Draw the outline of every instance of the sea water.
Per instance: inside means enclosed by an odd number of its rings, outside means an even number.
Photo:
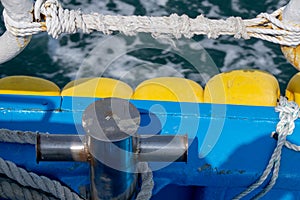
[[[132,37],[126,37],[115,32],[112,36],[107,36],[100,33],[84,34],[80,32],[72,35],[62,35],[56,40],[44,33],[33,36],[31,42],[23,52],[10,61],[0,65],[0,77],[15,75],[27,75],[44,78],[52,81],[61,87],[70,81],[79,78],[100,76],[116,78],[126,82],[134,87],[142,81],[151,78],[165,76],[173,76],[189,78],[204,86],[208,79],[218,73],[238,69],[259,69],[267,71],[275,76],[279,81],[282,95],[289,80],[297,71],[286,60],[282,54],[279,45],[256,39],[245,40],[241,39],[236,39],[231,36],[222,36],[217,39],[209,39],[205,36],[196,36],[191,39],[185,39],[175,40],[168,37],[162,37],[154,39],[148,34],[142,34]],[[98,12],[103,14],[120,15],[165,16],[175,13],[179,15],[185,14],[193,18],[202,13],[208,18],[224,19],[230,16],[239,16],[243,18],[253,18],[261,12],[272,12],[286,4],[288,0],[267,0],[263,1],[243,0],[59,0],[64,7],[70,9],[80,9],[83,13]],[[2,21],[0,28],[1,35],[5,29]]]

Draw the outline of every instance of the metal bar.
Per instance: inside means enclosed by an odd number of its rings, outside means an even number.
[[[138,137],[137,147],[138,159],[141,161],[146,161],[169,162],[187,162],[188,144],[188,140],[187,135],[182,136],[166,135],[157,135],[149,137],[149,135],[142,135]]]
[[[82,122],[86,135],[84,138],[77,135],[38,135],[37,140],[37,160],[63,160],[90,161],[91,198],[94,200],[107,199],[111,199],[122,200],[129,199],[133,196],[137,182],[137,175],[136,166],[137,158],[141,161],[186,162],[187,158],[188,140],[187,135],[182,136],[160,135],[151,136],[143,135],[137,136],[136,132],[139,126],[140,118],[138,110],[130,103],[126,100],[120,99],[105,99],[96,101],[85,110],[82,118]]]
[[[106,164],[123,171],[132,171],[132,169],[127,168],[125,164],[128,160],[121,164],[122,159],[119,157],[131,157],[131,155],[126,155],[127,153],[131,154],[133,151],[137,153],[139,161],[176,162],[187,162],[188,144],[187,136],[158,135],[154,136],[140,135],[136,141],[133,149],[132,147],[133,143],[133,139],[129,139],[127,142],[123,141],[123,143],[106,142],[100,141],[98,143],[91,139],[88,145],[92,155]],[[87,147],[85,136],[73,135],[40,134],[39,134],[37,138],[36,152],[37,156],[37,161],[88,161],[89,153]],[[113,159],[108,155],[111,153],[115,159]]]
[[[36,156],[37,162],[42,161],[80,161],[84,162],[88,160],[88,154],[85,142],[85,136],[75,135],[69,135],[49,134],[38,134],[37,138],[36,147]]]
[[[137,180],[136,167],[134,158],[132,141],[132,137],[128,137],[115,142],[101,141],[92,137],[88,137],[88,144],[89,150],[92,156],[91,159],[90,169],[91,187],[91,195],[93,200],[104,199],[130,199],[134,192]]]
[[[91,196],[93,200],[104,199],[130,199],[136,186],[137,178],[135,158],[133,143],[134,137],[139,126],[140,118],[139,111],[129,102],[127,100],[114,98],[99,100],[90,105],[84,112],[82,119],[83,127],[87,135],[87,144],[89,152],[91,156],[90,172],[91,186]]]

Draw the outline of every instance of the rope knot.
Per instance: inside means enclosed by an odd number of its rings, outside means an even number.
[[[214,25],[212,21],[204,16],[205,15],[200,15],[195,19],[197,25],[198,24],[202,24],[203,27],[205,27],[204,34],[206,34],[208,38],[210,38],[215,39],[219,37],[220,33],[220,28],[216,25]]]
[[[295,125],[294,121],[299,118],[300,114],[300,110],[298,105],[294,102],[293,101],[289,101],[286,99],[287,98],[281,97],[278,105],[275,109],[276,112],[280,112],[279,117],[280,118],[280,122],[277,124],[276,131],[279,135],[290,135],[292,134],[295,127]]]
[[[251,185],[244,191],[234,198],[234,200],[238,200],[249,194],[257,188],[262,185],[265,180],[267,179],[270,174],[272,174],[271,178],[267,186],[264,187],[262,191],[257,194],[253,199],[258,199],[264,196],[268,192],[272,189],[275,184],[278,177],[281,159],[282,150],[283,146],[296,151],[300,151],[300,147],[291,143],[286,140],[287,135],[292,134],[295,127],[294,121],[299,117],[299,106],[295,102],[289,101],[285,97],[280,97],[278,105],[275,109],[276,112],[280,112],[279,116],[280,120],[277,125],[276,132],[273,132],[271,136],[277,141],[277,145],[273,152],[268,164],[260,178],[253,184]]]
[[[173,28],[173,34],[176,39],[183,37],[181,36],[183,35],[188,38],[194,37],[192,36],[195,35],[191,32],[191,28],[190,19],[187,15],[178,16],[177,14],[171,14],[170,16],[171,22],[170,24]]]
[[[67,33],[71,34],[75,33],[79,30],[77,29],[82,29],[84,33],[89,33],[90,31],[87,27],[84,21],[82,16],[82,12],[79,10],[73,10],[63,9],[60,3],[56,0],[47,0],[43,5],[41,8],[41,13],[45,15],[46,17],[46,25],[48,34],[57,39],[62,33]]]
[[[242,38],[246,39],[250,39],[250,35],[249,37],[246,26],[242,18],[240,17],[230,17],[225,21],[228,21],[229,25],[232,26],[232,27],[234,30],[235,31],[234,38],[238,39]]]

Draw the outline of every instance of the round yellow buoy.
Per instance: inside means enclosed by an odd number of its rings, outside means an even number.
[[[219,74],[210,79],[207,84],[204,91],[204,102],[210,103],[225,104],[250,105],[263,106],[276,106],[280,93],[279,85],[275,77],[268,73],[258,70],[235,70],[233,71],[227,72]]]
[[[9,76],[11,77],[7,77],[0,79],[0,94],[7,94],[28,95],[34,95],[53,96],[60,96],[60,89],[57,85],[50,81],[40,78],[33,77],[27,76]]]
[[[134,92],[132,99],[145,100],[173,101],[180,102],[203,102],[203,90],[201,86],[194,81],[182,78],[174,77],[159,77],[161,78],[156,78],[145,81],[139,84]]]
[[[299,106],[300,104],[300,72],[298,73],[292,77],[293,78],[289,81],[286,91],[286,97],[289,99],[287,100],[295,101]]]
[[[62,96],[73,96],[90,97],[103,98],[112,97],[128,99],[132,96],[133,92],[132,88],[127,84],[121,81],[109,78],[83,78],[76,80],[72,81],[66,85],[63,89],[61,93]]]

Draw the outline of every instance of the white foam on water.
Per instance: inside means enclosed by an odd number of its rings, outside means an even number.
[[[208,12],[204,12],[203,9],[200,8],[198,11],[200,13],[206,13],[205,16],[211,18],[216,18],[220,17],[220,12],[221,14],[220,7],[217,5],[215,5],[211,3],[208,1],[201,1],[201,7],[209,8],[209,11]]]
[[[269,6],[266,11],[266,12],[270,13],[273,12],[279,8],[284,6],[288,4],[287,3],[290,1],[288,0],[279,0],[274,2],[274,0],[266,0],[265,4],[270,4],[273,6]]]
[[[146,0],[144,1],[140,1],[140,2],[146,10],[147,14],[147,15],[152,16],[164,16],[168,14],[165,9],[166,3],[169,1],[167,0]]]
[[[88,13],[97,12],[103,14],[109,14],[114,15],[118,14],[123,15],[132,15],[135,9],[135,7],[134,6],[124,2],[117,0],[112,1],[112,2],[115,7],[111,10],[107,8],[107,7],[110,2],[111,1],[105,0],[107,1],[91,0],[88,1],[84,0],[60,0],[64,8],[81,10],[84,13]]]
[[[101,76],[110,77],[121,80],[129,84],[134,87],[142,81],[156,77],[170,76],[183,77],[184,70],[180,65],[176,65],[169,61],[163,64],[155,63],[132,56],[130,52],[141,50],[156,49],[161,50],[160,46],[147,45],[147,41],[142,42],[140,37],[133,37],[129,39],[134,39],[131,44],[128,44],[128,39],[123,38],[121,37],[115,36],[98,42],[98,45],[90,52],[88,56],[84,58],[80,68],[76,73],[76,78],[88,77],[93,76]]]
[[[241,7],[240,4],[240,0],[231,0],[231,6],[234,11],[241,14],[248,13],[249,13],[249,10],[246,9]]]
[[[157,4],[161,6],[165,6],[167,4],[168,0],[156,0],[154,1],[158,3]]]
[[[276,64],[274,63],[274,59],[277,56],[273,49],[266,46],[262,40],[256,40],[252,45],[246,44],[244,40],[235,41],[239,43],[237,44],[227,43],[223,43],[222,40],[217,41],[206,39],[200,42],[205,48],[210,49],[214,49],[217,45],[217,50],[225,53],[224,61],[221,67],[220,65],[221,71],[227,71],[237,69],[243,69],[256,68],[267,71],[271,72],[275,75],[279,74],[281,71],[276,68]],[[232,41],[232,38],[227,38]]]

